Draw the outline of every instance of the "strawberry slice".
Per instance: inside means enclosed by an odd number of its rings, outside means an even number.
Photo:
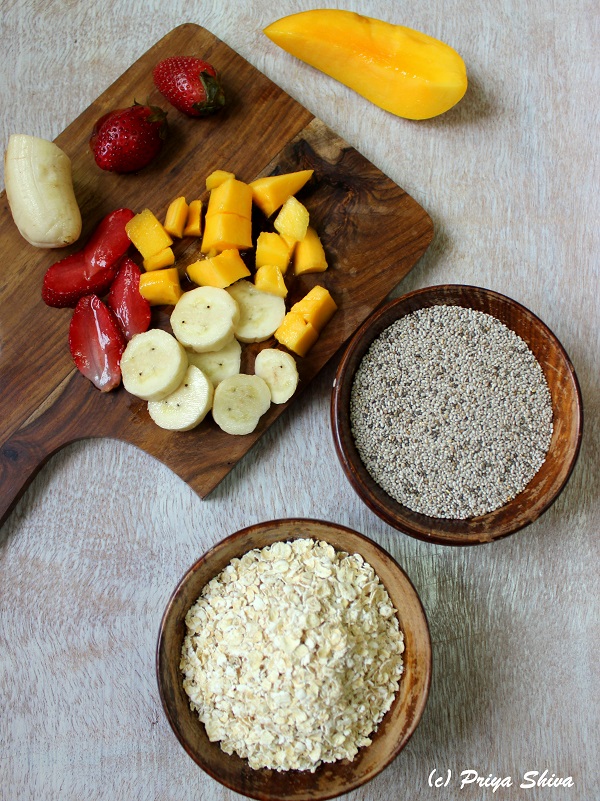
[[[107,292],[118,271],[120,260],[129,248],[130,242],[125,227],[134,214],[130,209],[122,208],[111,213],[102,220],[83,249],[61,260],[50,267],[45,274],[42,291],[42,298],[47,305],[54,307],[74,307],[80,298],[89,294],[103,295]]]
[[[131,339],[133,335],[147,331],[149,327],[151,318],[151,310],[149,302],[139,293],[139,287],[141,271],[137,264],[126,256],[121,260],[118,273],[110,288],[107,298],[107,304],[114,313],[127,340]]]
[[[79,371],[101,391],[105,392],[116,388],[121,381],[120,359],[127,344],[115,315],[100,299],[96,294],[83,296],[76,305],[69,328],[69,348],[75,364]]]

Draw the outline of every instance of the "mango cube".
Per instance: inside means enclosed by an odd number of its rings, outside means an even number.
[[[210,191],[225,181],[231,178],[236,178],[234,173],[219,169],[212,172],[206,179],[206,189]]]
[[[289,197],[296,194],[308,181],[312,176],[314,171],[310,169],[296,172],[260,178],[250,183],[253,201],[263,212],[268,217],[272,215]]]
[[[294,243],[287,241],[279,234],[275,232],[261,232],[258,237],[256,244],[255,261],[257,269],[266,265],[277,266],[284,275],[290,262],[291,255],[294,247]]]
[[[187,220],[188,212],[188,205],[184,196],[177,198],[170,203],[165,218],[164,228],[171,237],[182,238],[185,225]]]
[[[283,298],[287,296],[288,290],[285,283],[281,269],[275,265],[262,265],[256,272],[254,282],[256,287],[262,291],[277,295]]]
[[[212,250],[221,251],[232,248],[242,250],[252,247],[252,224],[250,219],[231,213],[221,213],[207,216],[205,220],[204,233],[201,246],[201,252],[206,253]]]
[[[304,320],[309,323],[320,333],[337,309],[337,305],[328,290],[322,286],[316,285],[299,301],[291,307],[291,312],[301,314]]]
[[[160,269],[171,266],[175,263],[175,258],[174,253],[171,247],[167,247],[154,255],[144,259],[143,261],[143,265],[146,271],[151,271]]]
[[[126,224],[125,229],[131,241],[140,253],[144,259],[151,257],[173,244],[173,240],[153,213],[148,209],[146,209],[137,214]]]
[[[139,290],[141,295],[152,305],[175,305],[183,293],[180,285],[179,276],[177,268],[176,267],[144,273],[140,277]]]
[[[314,228],[308,226],[305,237],[301,240],[297,242],[294,252],[293,260],[294,274],[297,275],[308,273],[321,272],[327,270],[328,266],[324,250],[322,244],[318,235]]]
[[[201,218],[202,204],[201,200],[193,200],[189,204],[185,226],[183,232],[183,236],[194,236],[199,237],[201,234]]]
[[[234,178],[230,178],[225,181],[214,188],[211,192],[206,213],[207,217],[222,213],[231,214],[236,214],[251,220],[252,208],[252,191],[249,185]]]
[[[284,203],[273,224],[277,232],[287,239],[296,242],[304,239],[309,225],[309,213],[303,204],[298,201],[295,197],[291,196]]]
[[[318,331],[309,323],[304,318],[302,314],[290,311],[285,316],[283,321],[274,334],[278,342],[299,356],[304,357],[317,340],[319,335]]]
[[[225,288],[241,278],[248,277],[250,273],[237,249],[228,249],[211,258],[202,259],[190,265],[187,269],[187,274],[193,282],[201,286],[211,286],[221,288]]]

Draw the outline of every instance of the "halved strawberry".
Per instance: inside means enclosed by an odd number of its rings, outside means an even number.
[[[47,271],[44,277],[42,292],[42,298],[47,305],[54,307],[74,307],[81,296],[92,294],[102,295],[107,292],[118,271],[119,262],[129,248],[130,242],[125,227],[134,214],[130,209],[122,208],[107,215],[100,223],[84,248],[52,265]]]
[[[126,345],[125,339],[115,315],[100,299],[97,295],[85,295],[78,301],[71,320],[69,331],[69,348],[77,369],[100,390],[105,392],[116,388],[121,382],[120,360]]]
[[[144,332],[149,328],[151,317],[151,310],[149,302],[139,293],[139,286],[141,271],[137,264],[126,256],[121,260],[118,273],[110,288],[107,298],[107,303],[114,313],[127,340],[131,339],[133,335]]]

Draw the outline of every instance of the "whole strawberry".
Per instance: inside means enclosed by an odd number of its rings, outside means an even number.
[[[160,93],[176,108],[189,116],[198,117],[209,115],[221,109],[225,104],[225,97],[215,69],[211,64],[193,56],[174,56],[166,59],[158,63],[153,71],[154,84]]]
[[[156,107],[136,103],[133,106],[112,111],[102,117],[96,122],[89,143],[97,165],[104,170],[119,173],[136,172],[149,164],[160,152],[166,133],[166,112]]]

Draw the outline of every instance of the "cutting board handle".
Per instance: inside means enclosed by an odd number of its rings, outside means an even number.
[[[4,523],[17,503],[39,471],[50,458],[54,454],[67,444],[88,436],[101,436],[106,434],[101,417],[94,413],[96,403],[106,399],[93,386],[91,382],[83,381],[79,374],[72,372],[61,384],[46,403],[42,412],[24,422],[0,447],[0,526]],[[92,420],[100,421],[90,430]]]
[[[19,432],[0,447],[0,485],[2,489],[0,496],[0,526],[4,523],[31,482],[42,467],[52,455],[66,443],[58,444],[36,437],[36,432],[29,429]]]

